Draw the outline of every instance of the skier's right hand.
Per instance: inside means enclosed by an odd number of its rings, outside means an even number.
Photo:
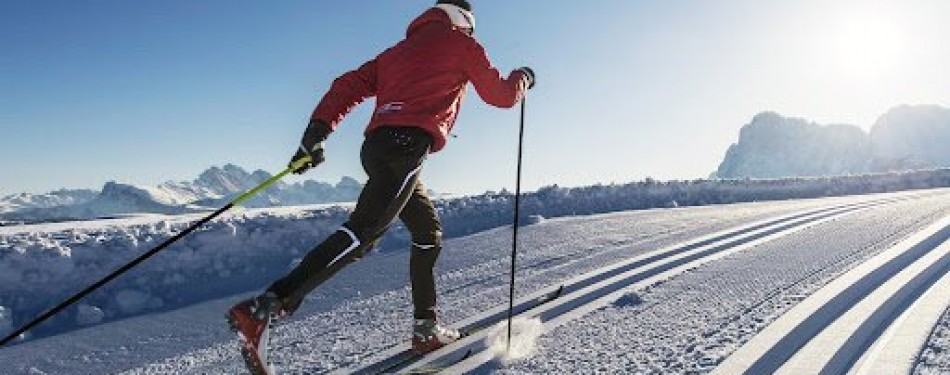
[[[533,70],[531,68],[527,67],[523,67],[516,70],[522,72],[527,82],[528,89],[532,89],[535,85],[535,74]]]
[[[294,169],[293,173],[298,174],[302,174],[325,161],[324,148],[324,143],[331,131],[330,126],[320,120],[311,120],[303,136],[300,146],[289,163],[289,167],[294,168],[296,163],[308,156],[311,159]]]

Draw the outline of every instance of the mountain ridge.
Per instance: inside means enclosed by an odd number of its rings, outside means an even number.
[[[730,145],[713,178],[761,178],[816,177],[950,167],[950,151],[943,145],[950,144],[950,109],[935,105],[901,105],[893,108],[879,117],[868,132],[853,124],[820,124],[801,118],[784,116],[772,111],[761,112],[740,129],[739,142]]]
[[[78,219],[89,219],[141,213],[164,214],[178,214],[208,210],[221,206],[272,177],[270,173],[260,170],[249,172],[235,164],[227,164],[221,167],[212,166],[192,181],[166,182],[153,186],[138,185],[111,181],[107,182],[100,191],[60,189],[47,194],[15,194],[0,198],[0,219],[8,221],[44,221]],[[334,184],[309,180],[293,183],[279,181],[244,203],[246,207],[257,208],[290,205],[300,205],[355,201],[363,185],[352,177],[343,177],[338,183]]]

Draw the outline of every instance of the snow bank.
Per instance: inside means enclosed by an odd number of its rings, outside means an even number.
[[[45,336],[114,319],[181,307],[205,300],[261,288],[285,271],[292,262],[311,249],[318,241],[345,220],[347,210],[338,207],[312,211],[286,212],[280,215],[263,212],[238,214],[208,224],[99,290],[37,328],[33,336]],[[24,226],[17,232],[0,236],[0,307],[0,334],[7,334],[18,326],[158,245],[190,225],[191,221],[180,218],[156,218],[145,224],[122,225],[122,220],[104,221],[103,225],[63,229],[63,225],[50,225],[48,231],[42,226]]]

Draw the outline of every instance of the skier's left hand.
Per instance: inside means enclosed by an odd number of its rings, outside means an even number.
[[[311,120],[305,132],[299,148],[294,155],[289,163],[289,167],[294,167],[295,163],[309,155],[310,160],[292,172],[296,174],[302,174],[325,161],[324,148],[324,142],[331,131],[329,125],[320,120]]]
[[[321,144],[317,150],[313,150],[310,152],[305,152],[302,148],[298,150],[292,158],[290,163],[287,166],[293,169],[298,161],[309,156],[309,160],[293,171],[294,174],[302,174],[315,167],[324,161],[325,161],[324,152]]]

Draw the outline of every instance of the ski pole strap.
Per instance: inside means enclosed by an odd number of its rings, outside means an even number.
[[[240,205],[263,190],[269,187],[290,173],[301,168],[306,164],[312,161],[311,157],[307,155],[293,162],[288,168],[267,180],[258,186],[238,197],[230,203],[234,206]]]

